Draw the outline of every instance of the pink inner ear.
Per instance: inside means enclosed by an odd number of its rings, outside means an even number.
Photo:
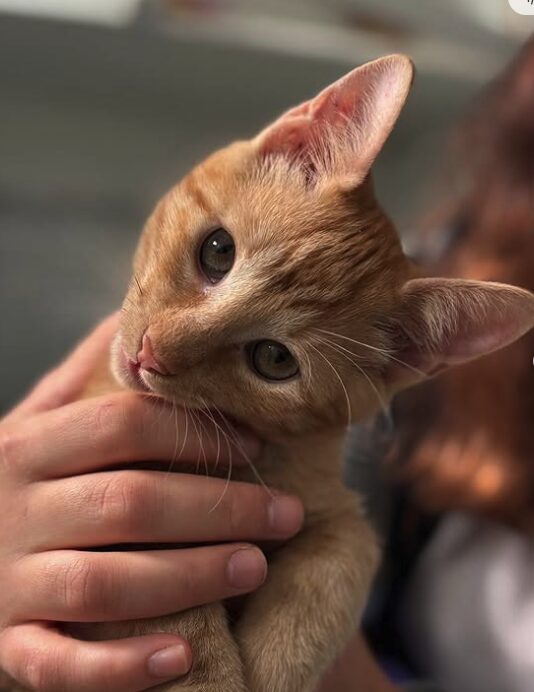
[[[322,121],[327,123],[331,126],[346,126],[348,122],[352,119],[357,107],[356,104],[362,99],[362,92],[359,80],[351,79],[352,74],[335,83],[330,87],[319,94],[313,102],[313,112],[315,121]]]
[[[432,376],[438,370],[465,362],[507,346],[534,327],[534,295],[522,289],[497,283],[470,281],[459,279],[442,279],[425,278],[410,280],[404,288],[405,318],[399,326],[399,345],[398,358],[408,364],[408,369],[394,368],[393,378],[399,381],[413,379],[410,367]]]
[[[263,154],[282,153],[292,156],[298,155],[304,150],[312,146],[312,142],[320,140],[321,128],[326,125],[330,128],[343,127],[351,120],[356,108],[356,103],[360,96],[356,86],[355,74],[359,71],[355,70],[321,92],[313,99],[305,102],[287,111],[266,130],[262,138],[261,149]]]
[[[309,146],[311,123],[311,119],[307,117],[298,116],[294,118],[288,117],[286,122],[269,130],[262,142],[261,149],[262,154],[266,155],[279,153],[283,153],[294,157]]]
[[[457,363],[461,363],[480,356],[482,354],[490,353],[514,341],[519,330],[517,325],[513,323],[506,323],[504,318],[500,321],[496,321],[491,323],[486,326],[486,330],[479,334],[470,335],[466,335],[461,332],[448,342],[443,345],[443,350],[444,358],[448,364],[453,365]]]
[[[405,101],[412,81],[413,69],[411,62],[404,56],[394,55],[364,65],[354,70],[325,89],[314,98],[289,110],[259,135],[257,139],[261,155],[278,154],[301,159],[305,167],[313,171],[315,156],[322,165],[327,161],[328,165],[323,174],[343,181],[350,185],[359,183],[365,176],[393,126]]]

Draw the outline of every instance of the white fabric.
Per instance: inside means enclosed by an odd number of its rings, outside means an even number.
[[[448,692],[534,692],[534,541],[505,528],[466,515],[454,514],[445,518],[429,545],[422,555],[412,577],[402,609],[406,641],[414,658],[433,680],[439,681]]]

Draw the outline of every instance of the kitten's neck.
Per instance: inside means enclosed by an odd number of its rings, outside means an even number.
[[[266,443],[259,459],[253,463],[258,475],[249,469],[245,471],[246,480],[257,482],[259,475],[265,484],[277,490],[296,494],[301,497],[306,507],[319,511],[323,508],[327,508],[331,503],[330,491],[342,485],[343,460],[346,435],[346,428],[330,428],[317,432],[311,432],[305,435],[288,437],[280,441]]]

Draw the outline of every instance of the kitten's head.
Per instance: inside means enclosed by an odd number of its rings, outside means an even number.
[[[373,198],[369,169],[398,117],[412,83],[412,63],[404,56],[391,56],[356,69],[311,100],[287,112],[253,139],[228,146],[205,160],[163,198],[148,221],[135,257],[134,276],[124,306],[121,327],[114,349],[114,374],[127,386],[147,390],[183,405],[222,411],[264,433],[297,432],[324,425],[341,425],[374,412],[397,390],[444,365],[468,359],[512,341],[534,323],[534,298],[526,292],[494,284],[410,279],[412,271],[394,229]]]

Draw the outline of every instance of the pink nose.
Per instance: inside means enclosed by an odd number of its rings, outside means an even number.
[[[137,360],[141,368],[147,370],[151,370],[162,375],[166,375],[169,373],[161,363],[159,363],[154,354],[151,341],[147,333],[145,333],[142,340],[142,347],[137,356]]]

